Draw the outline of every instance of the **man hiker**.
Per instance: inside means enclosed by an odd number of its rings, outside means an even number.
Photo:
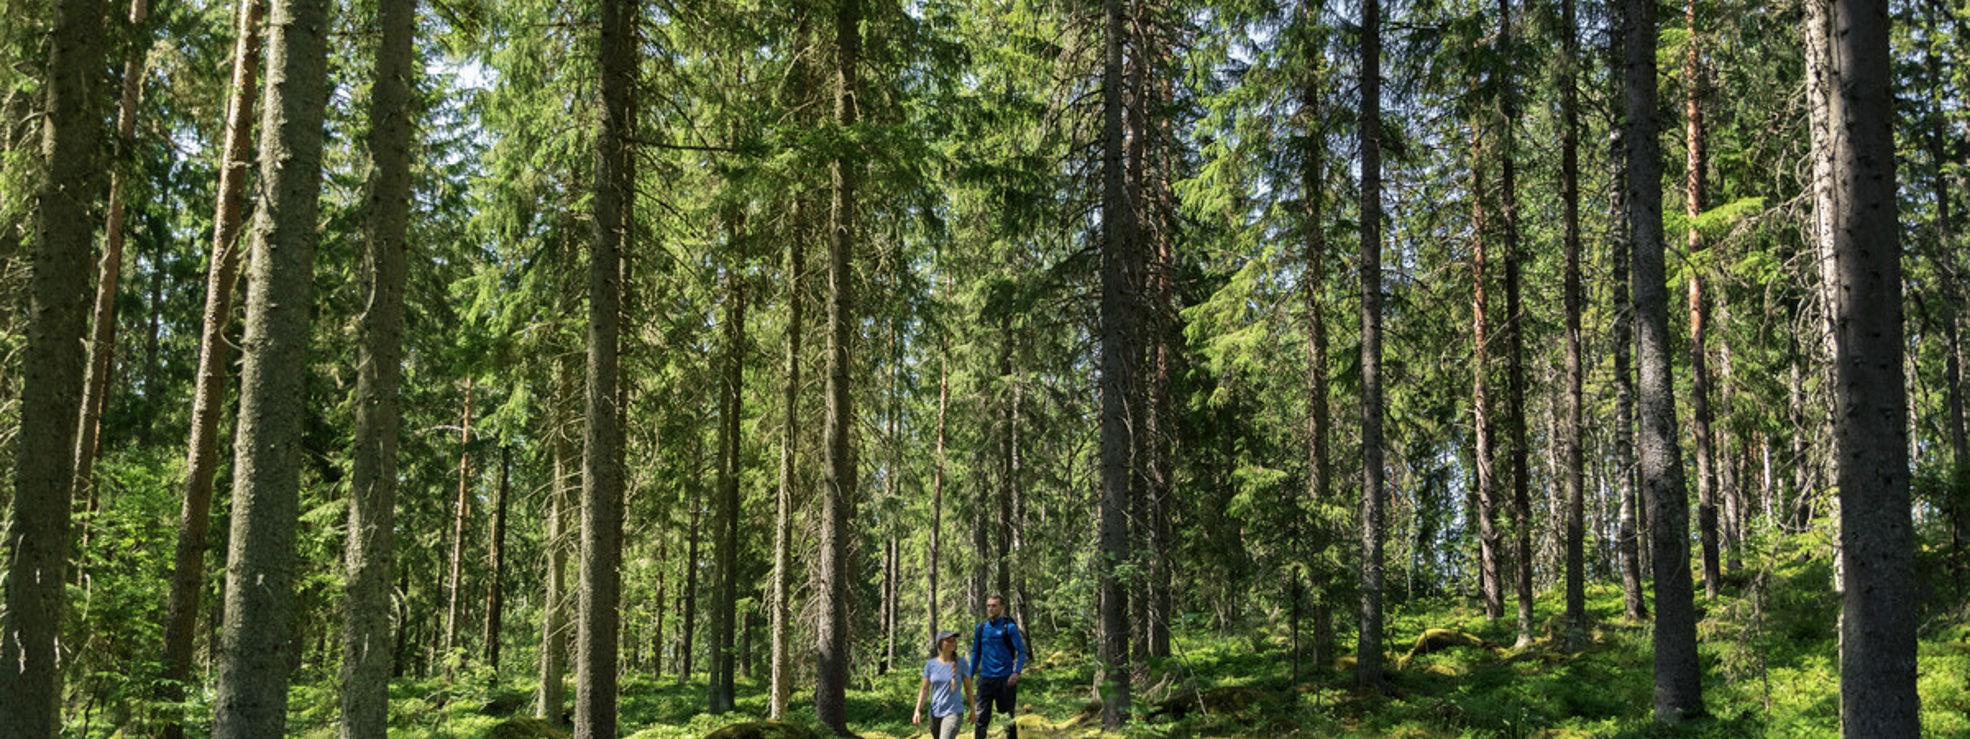
[[[1017,690],[1020,674],[1028,658],[1028,650],[1019,628],[1006,614],[1005,602],[1001,595],[993,594],[986,601],[988,619],[977,626],[974,634],[970,664],[980,678],[976,716],[975,739],[985,739],[995,707],[1007,717],[1006,739],[1018,739],[1015,709]]]

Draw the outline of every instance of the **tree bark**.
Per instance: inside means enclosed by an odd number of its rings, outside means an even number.
[[[149,10],[148,0],[132,0],[127,21],[134,32],[124,60],[116,127],[115,162],[111,168],[107,211],[92,314],[91,331],[74,460],[74,482],[77,498],[87,497],[87,511],[95,512],[98,498],[92,482],[92,470],[101,453],[100,432],[110,381],[117,329],[115,300],[122,270],[125,235],[124,170],[134,169],[135,121],[149,45],[143,29]],[[86,528],[82,539],[86,548],[89,538]]]
[[[768,718],[784,718],[792,692],[791,628],[792,528],[798,435],[800,364],[805,300],[803,290],[804,267],[800,231],[786,245],[787,309],[785,376],[782,394],[785,415],[783,420],[775,519],[774,568],[772,587],[772,636]],[[793,204],[795,223],[799,224],[799,200]]]
[[[1382,646],[1383,530],[1383,466],[1381,358],[1381,155],[1380,151],[1381,81],[1380,0],[1362,0],[1360,36],[1360,84],[1361,192],[1360,196],[1361,388],[1363,489],[1361,507],[1362,544],[1360,624],[1356,670],[1357,683],[1365,689],[1380,690],[1383,683]]]
[[[1625,74],[1628,218],[1633,255],[1635,308],[1639,335],[1641,477],[1649,499],[1657,612],[1654,632],[1654,716],[1658,723],[1675,724],[1704,713],[1696,646],[1693,586],[1688,569],[1688,501],[1677,434],[1667,317],[1668,305],[1659,178],[1661,166],[1656,117],[1656,8],[1650,0],[1627,0],[1625,7]]]
[[[712,669],[707,688],[709,712],[721,715],[733,709],[734,645],[738,563],[739,463],[741,395],[743,379],[743,348],[746,301],[745,288],[736,272],[727,271],[727,298],[723,323],[724,362],[719,436],[720,452],[714,548],[715,574],[712,626]]]
[[[633,216],[635,184],[633,139],[637,76],[636,3],[623,0],[600,0],[599,82],[602,111],[599,124],[592,210],[595,228],[588,272],[589,311],[583,464],[580,614],[577,633],[575,739],[613,739],[617,734],[620,578],[623,516],[623,434],[620,426],[619,361],[623,263]]]
[[[327,80],[325,58],[330,8],[321,0],[277,0],[271,9],[266,97],[261,117],[261,198],[253,231],[238,418],[229,550],[227,561],[225,622],[214,706],[213,739],[278,736],[284,732],[288,674],[296,660],[290,630],[304,406],[310,301],[317,232]]]
[[[1502,618],[1503,599],[1501,535],[1497,528],[1498,486],[1495,466],[1494,415],[1489,393],[1490,345],[1487,263],[1487,223],[1483,207],[1484,187],[1483,156],[1479,154],[1473,158],[1473,239],[1471,265],[1473,282],[1472,326],[1473,342],[1472,380],[1473,394],[1474,460],[1479,539],[1479,573],[1482,604],[1487,620]],[[1481,136],[1474,129],[1472,147],[1473,152],[1481,151]]]
[[[240,263],[238,242],[252,154],[252,114],[256,106],[261,46],[260,29],[266,6],[259,0],[239,0],[230,100],[224,124],[223,158],[217,190],[211,255],[209,259],[187,455],[187,470],[165,623],[164,664],[158,698],[167,703],[182,703],[191,674],[196,626],[204,580],[205,552],[209,546],[210,508],[216,468],[218,424],[226,409],[224,400],[230,350],[225,335],[233,309],[233,293]],[[165,739],[181,739],[184,727],[172,715],[161,726]]]
[[[851,269],[856,236],[857,159],[839,152],[830,164],[831,185],[829,259],[826,328],[821,531],[815,593],[823,601],[817,625],[816,712],[821,724],[838,734],[848,735],[845,693],[849,677],[850,647],[849,629],[852,570],[849,558],[854,546],[853,514],[856,474],[853,438],[854,421],[850,380],[850,342],[857,319]],[[859,84],[861,0],[838,0],[834,18],[835,64],[834,125],[845,131],[856,126],[859,115]]]
[[[1326,61],[1318,46],[1314,46],[1306,62],[1308,74],[1301,88],[1305,143],[1301,188],[1304,207],[1302,292],[1307,318],[1307,407],[1308,481],[1307,497],[1317,510],[1310,527],[1309,555],[1319,557],[1333,547],[1335,536],[1324,509],[1335,495],[1329,449],[1333,426],[1329,398],[1327,317],[1324,296],[1327,253],[1325,234],[1325,185],[1326,147],[1322,90]],[[1323,666],[1333,663],[1330,600],[1337,592],[1338,579],[1321,558],[1314,573],[1314,662]],[[1302,5],[1301,21],[1311,26],[1318,23],[1318,3],[1309,2]]]
[[[377,6],[382,36],[376,56],[370,111],[370,150],[372,159],[365,226],[365,254],[368,282],[357,368],[356,417],[345,569],[347,600],[343,632],[341,678],[342,739],[379,739],[386,735],[388,719],[388,672],[391,661],[391,585],[393,581],[399,412],[408,218],[410,206],[410,153],[416,0],[389,0]]]
[[[500,660],[500,647],[503,619],[503,579],[507,513],[509,499],[510,447],[501,445],[501,465],[494,506],[494,514],[489,545],[490,557],[490,579],[487,586],[486,614],[482,636],[488,666],[497,678]]]
[[[681,636],[681,668],[677,677],[680,684],[687,682],[694,671],[694,652],[697,618],[698,565],[700,561],[701,519],[703,507],[703,436],[694,425],[692,431],[691,474],[686,483],[689,493],[690,516],[687,533],[688,539],[685,571],[683,615],[680,622]]]
[[[1517,125],[1516,101],[1510,72],[1511,8],[1509,0],[1499,0],[1500,23],[1498,41],[1501,48],[1500,121],[1500,219],[1507,315],[1503,328],[1508,347],[1507,375],[1508,389],[1506,414],[1511,452],[1513,517],[1515,532],[1515,579],[1517,595],[1518,644],[1529,644],[1533,637],[1533,594],[1529,454],[1525,403],[1524,338],[1519,234],[1517,220],[1515,129]]]
[[[1886,3],[1830,0],[1829,69],[1834,86],[1828,101],[1834,208],[1830,215],[1834,264],[1835,388],[1837,479],[1841,497],[1840,560],[1846,583],[1843,595],[1840,648],[1842,734],[1851,737],[1915,737],[1921,733],[1917,691],[1915,542],[1910,512],[1906,390],[1903,371],[1902,272],[1897,216],[1895,154],[1892,128],[1890,20]]]
[[[1576,78],[1579,53],[1575,0],[1562,0],[1561,115],[1562,119],[1561,186],[1563,212],[1565,332],[1565,417],[1560,435],[1562,447],[1562,481],[1566,510],[1565,548],[1566,554],[1565,593],[1565,619],[1569,628],[1578,631],[1586,626],[1584,586],[1585,576],[1583,481],[1584,470],[1583,439],[1583,409],[1582,312],[1578,170],[1578,110]]]
[[[1130,718],[1131,685],[1127,589],[1116,569],[1131,558],[1129,513],[1133,497],[1130,463],[1134,446],[1130,410],[1137,350],[1133,340],[1139,329],[1134,314],[1135,204],[1128,200],[1124,130],[1124,0],[1104,0],[1104,63],[1101,79],[1102,130],[1101,287],[1099,322],[1101,354],[1100,391],[1100,495],[1098,509],[1099,543],[1102,561],[1099,566],[1100,678],[1104,683],[1102,718],[1104,729],[1115,730]]]
[[[21,433],[15,455],[14,494],[6,526],[4,607],[0,607],[0,682],[0,735],[39,739],[53,739],[61,729],[61,683],[56,648],[65,606],[75,431],[85,364],[83,345],[87,317],[88,265],[95,225],[90,208],[98,196],[96,176],[102,162],[97,74],[105,59],[101,0],[61,0],[53,3],[40,157],[43,173],[34,208],[36,236],[31,254],[20,416]]]
[[[1687,162],[1685,185],[1686,214],[1689,220],[1687,244],[1692,264],[1688,288],[1688,309],[1691,334],[1690,347],[1693,433],[1696,463],[1699,523],[1706,598],[1715,600],[1721,580],[1717,494],[1717,454],[1713,434],[1709,395],[1710,375],[1705,345],[1708,308],[1703,286],[1703,241],[1696,223],[1703,209],[1705,157],[1702,112],[1700,102],[1701,72],[1695,0],[1685,0],[1685,14],[1689,35],[1683,67]]]
[[[1965,557],[1965,548],[1970,545],[1970,429],[1966,429],[1960,317],[1966,297],[1959,254],[1951,248],[1956,231],[1944,162],[1947,155],[1948,103],[1942,66],[1932,41],[1924,53],[1929,86],[1930,129],[1928,135],[1931,170],[1932,196],[1937,205],[1933,249],[1937,270],[1943,278],[1941,323],[1944,335],[1946,415],[1945,422],[1951,445],[1950,490],[1945,508],[1949,519],[1959,599],[1964,598],[1965,568],[1970,566],[1970,557]],[[1949,13],[1939,0],[1925,2],[1926,29],[1931,38],[1938,38],[1937,17]],[[1957,21],[1960,30],[1964,23]]]
[[[548,487],[546,589],[542,616],[543,620],[538,699],[535,712],[538,717],[559,724],[563,719],[565,666],[569,609],[566,574],[572,507],[569,463],[574,455],[567,427],[572,419],[562,417],[551,430],[552,478]],[[571,408],[575,391],[571,362],[558,360],[556,372],[556,408]]]
[[[443,650],[446,655],[448,672],[463,661],[462,655],[453,655],[464,647],[458,639],[461,617],[461,593],[464,589],[463,570],[466,531],[471,514],[471,466],[473,377],[468,376],[465,383],[460,437],[457,495],[453,510],[454,519],[447,582],[447,604]]]

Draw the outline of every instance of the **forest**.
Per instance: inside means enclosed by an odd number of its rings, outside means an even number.
[[[977,682],[953,693],[959,734],[979,737],[1970,737],[1970,461],[1963,366],[1970,355],[1970,2],[1935,0],[10,0],[0,10],[0,365],[0,737],[552,739],[922,736],[951,720],[931,682],[946,629]]]

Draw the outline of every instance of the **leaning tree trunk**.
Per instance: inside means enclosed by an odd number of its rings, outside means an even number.
[[[595,230],[588,271],[589,325],[587,340],[579,613],[576,646],[577,689],[574,736],[578,739],[612,739],[616,736],[621,552],[623,517],[623,444],[618,386],[623,264],[632,217],[634,192],[634,92],[637,82],[636,4],[625,0],[600,0],[599,80],[601,104],[592,208]]]
[[[73,481],[78,497],[87,497],[87,511],[94,512],[97,507],[97,493],[92,483],[93,468],[100,455],[100,424],[108,394],[117,329],[115,300],[122,270],[125,235],[124,171],[132,168],[136,116],[148,48],[142,28],[149,12],[149,0],[132,0],[128,18],[134,39],[126,51],[116,126],[117,164],[112,165],[103,245],[92,312],[92,326],[75,449]],[[86,528],[82,538],[86,550],[89,538]]]
[[[1133,338],[1139,332],[1131,310],[1135,301],[1132,291],[1136,233],[1134,204],[1129,202],[1125,171],[1123,71],[1124,0],[1104,0],[1104,64],[1101,81],[1103,120],[1102,143],[1102,234],[1100,320],[1101,366],[1099,545],[1104,560],[1099,572],[1100,646],[1101,673],[1110,688],[1103,696],[1103,727],[1113,731],[1129,719],[1131,689],[1127,590],[1115,566],[1130,560],[1128,515],[1132,499],[1130,461],[1133,446],[1129,413],[1136,353]]]
[[[61,687],[56,650],[64,611],[76,421],[84,372],[83,341],[87,318],[88,264],[95,225],[90,206],[95,199],[101,157],[96,73],[104,61],[103,6],[101,0],[61,0],[53,4],[41,160],[44,173],[35,201],[36,236],[32,250],[20,417],[21,434],[15,456],[13,499],[5,534],[4,607],[0,607],[0,690],[0,735],[30,739],[53,739],[61,729],[60,704]]]
[[[224,337],[233,310],[233,293],[240,263],[238,243],[252,151],[252,131],[261,45],[260,29],[266,6],[259,0],[239,1],[231,96],[226,113],[222,163],[217,191],[211,255],[209,261],[187,456],[187,470],[164,631],[164,664],[159,685],[159,700],[168,703],[183,702],[191,675],[197,618],[204,581],[204,556],[209,544],[210,506],[216,468],[218,424],[225,411],[224,397],[230,348]],[[161,726],[165,739],[181,739],[184,730],[174,715]],[[351,482],[360,490],[360,471]]]
[[[1654,632],[1654,716],[1658,723],[1673,724],[1704,713],[1696,642],[1693,586],[1688,567],[1688,504],[1675,416],[1661,204],[1659,143],[1657,139],[1656,8],[1651,0],[1628,0],[1625,4],[1627,192],[1628,217],[1633,254],[1635,309],[1639,338],[1641,476],[1649,499],[1657,611]]]
[[[774,560],[771,603],[771,661],[768,717],[775,719],[784,718],[792,693],[791,629],[792,525],[797,455],[801,341],[805,300],[802,290],[804,265],[801,238],[797,235],[786,242],[787,311],[785,377],[782,393],[784,411],[775,515]],[[794,200],[794,222],[799,225],[799,202]],[[936,535],[933,527],[933,551]],[[934,515],[942,512],[934,508]]]
[[[1897,216],[1895,154],[1892,126],[1890,22],[1886,3],[1830,0],[1830,71],[1835,85],[1826,110],[1831,136],[1834,208],[1831,215],[1835,344],[1835,442],[1841,503],[1840,558],[1845,579],[1840,630],[1842,734],[1851,737],[1916,737],[1921,733],[1917,690],[1915,541],[1910,513],[1906,391],[1903,371],[1902,272]]]
[[[1383,466],[1381,356],[1381,168],[1380,146],[1381,104],[1380,0],[1364,0],[1361,13],[1360,68],[1361,191],[1360,195],[1361,387],[1363,492],[1361,506],[1362,545],[1360,625],[1356,671],[1358,685],[1378,691],[1383,685],[1382,647],[1383,609]]]
[[[285,727],[288,673],[296,661],[290,636],[303,421],[310,302],[320,186],[327,80],[325,58],[330,9],[324,0],[275,0],[270,25],[266,97],[261,118],[261,198],[253,231],[235,453],[230,541],[227,562],[224,625],[214,706],[213,739],[244,739],[282,735]]]
[[[1696,463],[1699,535],[1701,544],[1706,598],[1715,600],[1722,577],[1719,556],[1719,525],[1717,505],[1717,457],[1709,395],[1710,374],[1705,346],[1708,312],[1704,290],[1702,253],[1704,245],[1697,223],[1703,204],[1705,158],[1703,124],[1699,93],[1701,75],[1695,0],[1686,0],[1685,13],[1690,36],[1683,66],[1687,161],[1685,200],[1688,220],[1687,243],[1692,265],[1688,289],[1693,430]]]
[[[379,22],[383,36],[377,52],[370,109],[371,167],[365,234],[368,297],[362,319],[363,341],[359,350],[348,537],[345,559],[347,591],[341,676],[342,739],[379,739],[387,734],[389,670],[393,656],[390,611],[395,536],[396,458],[400,418],[398,401],[403,341],[403,313],[410,190],[411,91],[416,0],[388,0],[379,4]]]
[[[856,235],[857,162],[848,155],[838,153],[830,163],[831,187],[829,257],[824,373],[825,377],[820,537],[815,576],[815,594],[822,602],[816,627],[816,712],[821,724],[838,734],[847,736],[846,695],[850,662],[850,608],[853,575],[849,559],[856,533],[852,525],[856,479],[852,436],[854,424],[850,378],[851,331],[856,319],[851,267]],[[834,126],[845,130],[856,126],[859,110],[859,84],[861,0],[838,0],[834,18],[835,64]]]

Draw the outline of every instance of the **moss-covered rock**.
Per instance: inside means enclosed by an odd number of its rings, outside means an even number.
[[[714,731],[706,736],[706,739],[820,739],[820,735],[803,725],[782,721],[768,720],[730,725]]]
[[[478,711],[481,715],[490,716],[510,716],[521,711],[527,705],[529,696],[515,691],[500,691],[488,697],[480,706]]]
[[[489,729],[482,735],[482,739],[569,739],[570,735],[568,731],[537,718],[529,717],[516,717],[502,722]]]

